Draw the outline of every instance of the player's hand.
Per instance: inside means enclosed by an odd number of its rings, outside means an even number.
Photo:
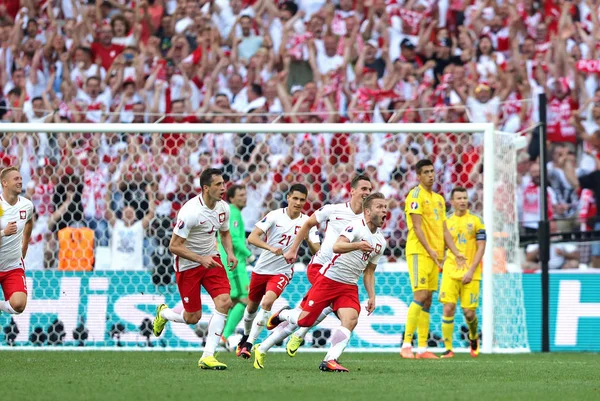
[[[237,258],[233,255],[228,255],[227,258],[227,264],[230,271],[233,271],[237,266],[238,262]]]
[[[461,267],[466,265],[467,261],[466,257],[461,253],[460,252],[454,256],[458,267]]]
[[[438,266],[439,267],[441,268],[440,263],[437,252],[435,250],[431,250],[427,253],[429,253],[429,255],[434,261]]]
[[[199,261],[202,266],[209,269],[212,268],[216,268],[221,266],[218,262],[214,260],[212,256],[201,256],[200,258],[199,256]]]
[[[367,304],[365,308],[367,310],[368,314],[368,316],[372,314],[376,307],[376,303],[375,298],[369,298],[367,302]]]
[[[278,256],[280,256],[284,254],[282,248],[278,248],[272,247],[270,250],[272,253]]]
[[[369,242],[363,240],[357,243],[357,250],[359,250],[363,252],[372,252],[374,248],[372,246]]]
[[[292,250],[292,249],[287,250],[283,255],[287,263],[291,263],[290,264],[295,262],[297,258],[297,252]]]
[[[464,284],[468,284],[472,281],[473,277],[473,272],[469,270],[470,271],[467,271],[463,277],[462,282]]]
[[[4,230],[5,237],[6,236],[11,236],[17,233],[17,224],[14,220],[13,222],[9,222],[7,226]]]

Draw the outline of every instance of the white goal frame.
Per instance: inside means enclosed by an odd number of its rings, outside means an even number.
[[[152,124],[102,124],[102,128],[96,124],[74,123],[9,123],[0,125],[2,132],[13,133],[99,133],[197,133],[201,132],[220,133],[369,133],[375,134],[424,133],[438,134],[443,133],[482,133],[484,137],[483,218],[490,228],[494,219],[494,194],[495,161],[494,123],[419,123],[397,124],[375,123],[342,124],[338,123],[314,124]],[[490,233],[487,237],[487,244],[484,259],[482,310],[482,353],[492,353],[494,339],[493,264],[494,234]]]

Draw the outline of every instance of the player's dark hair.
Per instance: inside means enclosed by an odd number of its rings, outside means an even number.
[[[356,188],[360,180],[361,181],[366,181],[370,183],[371,183],[370,177],[364,174],[359,174],[354,177],[351,182],[351,188]]]
[[[378,199],[383,200],[385,200],[385,196],[381,193],[380,192],[376,192],[371,194],[363,201],[363,209],[369,209],[374,200]]]
[[[208,168],[201,173],[200,178],[200,184],[202,189],[204,189],[204,186],[209,186],[209,188],[212,183],[212,180],[213,176],[222,176],[222,174],[221,170],[213,168]]]
[[[242,185],[234,184],[228,188],[226,194],[229,201],[236,196],[236,192],[239,190],[244,190],[246,186]]]
[[[291,186],[288,192],[287,196],[289,196],[294,192],[296,191],[308,196],[308,190],[306,186],[302,184],[295,184]]]
[[[459,192],[462,193],[467,193],[467,189],[459,186],[460,187],[454,187],[451,192],[451,199],[453,198],[454,194]]]
[[[424,167],[431,166],[433,167],[434,166],[432,161],[428,159],[421,159],[423,160],[419,160],[416,164],[416,170],[417,174],[421,174],[421,172]]]

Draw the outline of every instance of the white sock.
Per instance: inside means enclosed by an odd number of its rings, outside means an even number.
[[[282,341],[289,336],[296,330],[298,326],[290,323],[286,321],[281,324],[275,328],[271,334],[262,342],[258,348],[259,352],[266,352],[272,347]]]
[[[314,327],[320,324],[329,314],[333,312],[333,309],[329,306],[323,309],[323,310],[315,322],[312,327],[302,327],[294,334],[300,338],[304,338],[308,332],[310,330]]]
[[[418,347],[417,353],[418,352],[420,354],[421,354],[427,351],[427,348],[425,347]]]
[[[10,304],[10,303],[7,299],[6,301],[0,302],[0,311],[7,312],[5,313],[17,315],[20,314],[14,310]]]
[[[173,322],[180,323],[186,323],[186,322],[183,316],[184,312],[183,309],[181,312],[177,312],[173,309],[172,309],[166,308],[168,309],[164,309],[160,312],[160,316],[165,319]]]
[[[270,311],[268,311],[261,309],[257,314],[253,322],[252,328],[250,332],[249,337],[247,341],[252,344],[254,344],[265,326],[270,315]]]
[[[209,322],[206,340],[206,343],[202,357],[203,358],[210,356],[213,356],[221,338],[227,317],[228,316],[217,311],[215,311]]]
[[[279,315],[280,320],[283,320],[288,322],[294,325],[297,325],[299,317],[302,312],[303,311],[298,309],[295,309],[291,310],[283,310]]]
[[[252,327],[253,322],[258,312],[258,311],[253,312],[255,313],[250,313],[248,312],[248,308],[246,307],[243,318],[244,326],[244,335],[250,335],[250,334]]]
[[[344,327],[339,327],[333,335],[331,339],[331,346],[323,361],[337,360],[341,355],[348,343],[352,334],[350,330]]]
[[[402,348],[412,348],[412,343],[406,343],[405,341],[402,345]]]

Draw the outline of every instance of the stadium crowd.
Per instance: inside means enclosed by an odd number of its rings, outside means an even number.
[[[556,229],[566,231],[593,228],[599,191],[578,190],[568,178],[574,167],[579,176],[600,169],[600,101],[599,72],[600,14],[597,0],[525,0],[295,0],[96,0],[0,0],[0,118],[3,122],[44,123],[322,123],[494,122],[500,130],[526,136],[530,146],[519,153],[519,216],[525,230],[537,230],[539,204],[538,129],[531,129],[538,121],[537,94],[545,92],[548,98],[550,209]],[[172,221],[182,204],[199,191],[198,173],[208,165],[224,169],[229,182],[246,185],[249,206],[242,211],[247,231],[269,210],[280,206],[291,183],[304,183],[310,190],[306,212],[347,198],[351,176],[363,170],[392,201],[386,228],[392,261],[401,256],[407,232],[402,213],[405,195],[417,181],[413,167],[418,158],[431,157],[439,174],[436,189],[447,196],[455,184],[467,187],[475,212],[482,212],[482,135],[266,134],[79,134],[0,134],[0,166],[18,165],[38,215],[27,268],[56,267],[56,232],[66,227],[86,226],[94,229],[96,245],[107,246],[116,217],[129,225],[144,221],[144,266],[164,265]]]

